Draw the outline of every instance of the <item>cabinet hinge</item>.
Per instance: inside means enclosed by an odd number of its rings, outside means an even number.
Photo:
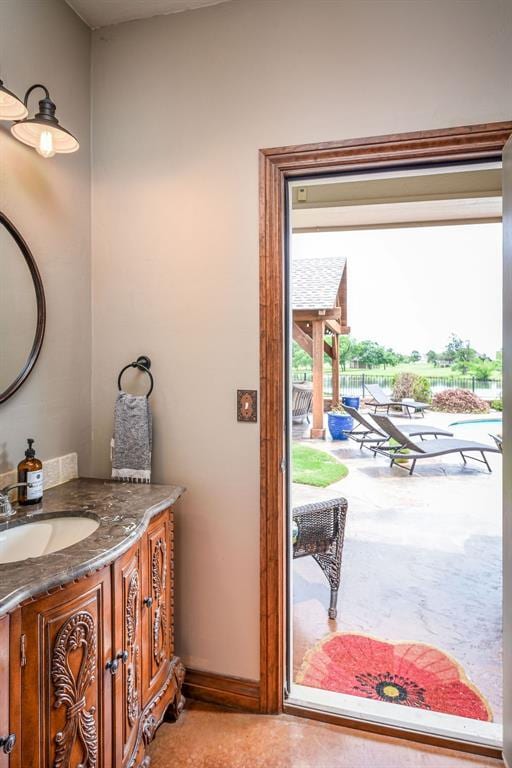
[[[26,636],[27,635],[23,634],[20,637],[20,666],[22,667],[26,666],[27,661],[26,654]]]

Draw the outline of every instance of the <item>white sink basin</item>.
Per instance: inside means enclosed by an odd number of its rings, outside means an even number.
[[[8,563],[41,556],[64,549],[84,539],[93,533],[99,527],[99,521],[87,517],[66,515],[47,519],[29,521],[8,529],[0,531],[0,563]]]

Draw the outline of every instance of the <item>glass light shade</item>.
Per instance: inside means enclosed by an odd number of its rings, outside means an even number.
[[[0,120],[6,120],[11,121],[24,119],[28,114],[27,108],[20,99],[19,99],[10,91],[4,87],[2,82],[0,79]]]
[[[72,134],[58,125],[53,124],[48,120],[34,118],[16,123],[11,127],[11,131],[15,138],[31,147],[35,148],[43,157],[50,157],[57,153],[71,153],[79,150],[79,142]]]

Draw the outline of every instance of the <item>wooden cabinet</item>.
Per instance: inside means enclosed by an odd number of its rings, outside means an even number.
[[[113,589],[114,611],[114,621],[113,644],[118,665],[114,681],[115,765],[124,765],[132,753],[137,739],[137,729],[142,708],[141,647],[142,634],[141,625],[141,603],[142,587],[141,546],[137,544],[116,562],[113,569],[114,577]]]
[[[69,768],[80,765],[84,768],[106,768],[111,765],[112,737],[112,676],[106,666],[112,656],[111,635],[111,593],[110,568],[106,567],[92,576],[38,599],[22,608],[20,646],[20,662],[22,669],[22,737],[21,741],[22,765],[40,768]]]
[[[20,717],[20,736],[10,758],[0,750],[0,768],[141,768],[149,764],[144,752],[164,716],[177,717],[183,705],[181,690],[184,676],[183,664],[173,655],[173,567],[172,510],[166,510],[151,521],[148,529],[136,543],[113,563],[90,575],[30,601],[15,612],[9,617],[0,618],[0,690],[9,690],[12,697],[0,696],[0,738],[10,734],[9,726]]]
[[[168,515],[161,515],[152,521],[145,538],[144,569],[143,628],[144,637],[143,644],[144,651],[142,662],[145,705],[161,686],[163,680],[167,675],[172,653],[172,617],[171,588],[172,539],[171,534],[172,522]]]
[[[0,768],[9,768],[9,756],[17,746],[16,742],[19,734],[10,730],[9,701],[9,617],[5,616],[0,621]]]

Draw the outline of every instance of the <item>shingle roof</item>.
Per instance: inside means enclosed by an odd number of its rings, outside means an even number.
[[[300,258],[292,260],[291,289],[291,301],[293,309],[330,309],[336,305],[336,298],[347,260],[343,255],[334,257]]]

